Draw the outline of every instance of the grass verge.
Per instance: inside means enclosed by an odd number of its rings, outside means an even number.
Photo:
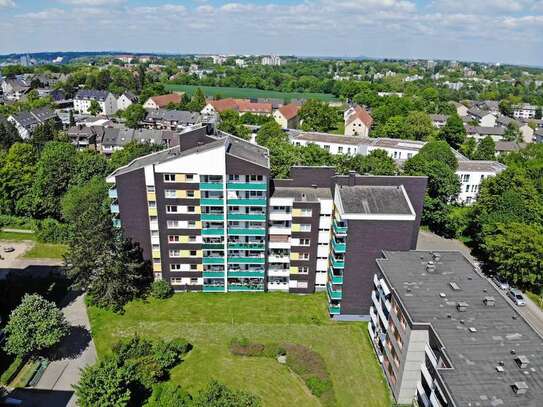
[[[37,360],[28,360],[26,364],[22,368],[17,375],[13,380],[11,384],[12,387],[26,387],[32,378],[39,367],[41,363]]]
[[[66,245],[58,244],[51,244],[41,243],[37,242],[31,249],[24,253],[23,258],[30,259],[43,259],[41,258],[50,259],[62,259],[64,254],[66,253],[67,247]]]
[[[23,241],[21,240],[33,241],[35,240],[35,236],[33,233],[29,233],[13,232],[0,231],[0,240],[11,241]]]

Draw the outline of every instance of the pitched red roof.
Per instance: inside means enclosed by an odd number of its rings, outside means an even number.
[[[348,117],[346,125],[348,125],[355,121],[356,119],[360,119],[368,128],[372,127],[373,119],[370,115],[365,109],[360,106],[356,106],[353,113]]]
[[[167,105],[171,103],[178,104],[181,102],[183,93],[173,93],[171,94],[162,95],[156,96],[152,96],[150,99],[154,101],[159,107],[159,108],[163,108],[167,106]]]
[[[301,107],[297,105],[291,103],[283,106],[277,110],[283,115],[283,117],[287,120],[289,120],[297,116]]]
[[[215,110],[220,113],[226,110],[233,110],[237,111],[241,113],[272,113],[272,103],[254,103],[248,100],[242,99],[233,99],[229,98],[229,99],[212,100],[207,103],[212,105]]]

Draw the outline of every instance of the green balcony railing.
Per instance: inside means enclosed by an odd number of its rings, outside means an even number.
[[[233,221],[266,221],[266,215],[264,214],[238,214],[230,213],[227,215],[227,219]]]
[[[336,275],[332,272],[332,268],[328,270],[329,281],[330,281],[334,284],[343,284],[343,275]]]
[[[229,229],[231,228],[228,229],[228,234],[234,236],[265,236],[266,234],[266,229],[257,229],[235,228]]]
[[[332,239],[332,245],[334,252],[339,253],[345,253],[346,251],[346,243],[339,243],[334,240],[336,239]]]
[[[223,206],[224,204],[224,199],[220,198],[201,198],[200,201],[200,205],[203,206]]]
[[[224,245],[221,243],[204,243],[202,246],[203,249],[212,250],[222,250],[224,249]]]
[[[330,262],[334,268],[339,268],[341,269],[345,267],[345,263],[346,262],[337,260],[332,256],[329,257]]]
[[[264,278],[264,271],[229,271],[228,273],[228,277],[237,278]]]
[[[334,220],[333,225],[333,229],[335,233],[339,235],[340,234],[346,234],[348,228],[345,226],[339,226]]]
[[[263,243],[229,243],[228,245],[228,249],[231,250],[265,250],[265,244]]]
[[[224,278],[225,274],[225,272],[221,271],[222,272],[210,271],[204,271],[203,273],[203,277],[206,278]]]
[[[208,286],[204,285],[203,288],[203,292],[223,292],[225,291],[225,287],[223,286]]]
[[[200,218],[201,218],[202,221],[224,221],[224,215],[222,214],[201,214]]]
[[[108,190],[108,194],[109,198],[114,199],[118,198],[118,193],[116,188],[113,188]]]
[[[227,184],[227,188],[233,190],[242,190],[247,191],[245,190],[263,191],[267,190],[267,184],[265,183],[242,183],[228,182]]]
[[[228,199],[228,205],[239,206],[265,206],[268,204],[267,203],[266,199]]]
[[[202,229],[201,233],[205,236],[223,236],[224,234],[224,229],[222,228],[218,229]]]
[[[112,204],[111,203],[110,208],[111,213],[116,214],[120,212],[119,207],[120,206],[116,204]]]
[[[228,263],[237,264],[264,264],[265,262],[265,258],[263,257],[227,257]]]
[[[114,228],[121,228],[121,220],[119,219],[112,219],[112,223]]]
[[[232,292],[239,291],[262,291],[264,290],[264,286],[263,284],[261,285],[228,285],[228,291],[234,291]]]
[[[341,313],[341,307],[338,305],[333,305],[329,304],[328,308],[331,315],[337,315]]]
[[[200,183],[199,185],[199,189],[202,190],[222,190],[223,188],[223,183],[221,182],[214,183],[208,182],[206,183]]]
[[[224,257],[203,257],[202,259],[202,263],[205,265],[224,264]]]
[[[327,285],[327,289],[328,295],[331,299],[336,300],[341,300],[342,298],[342,291],[338,290],[333,290],[331,285],[329,282]]]

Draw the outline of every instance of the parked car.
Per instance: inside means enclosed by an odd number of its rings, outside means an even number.
[[[510,288],[509,284],[504,279],[497,275],[495,275],[492,279],[495,284],[501,289],[504,290],[509,290]]]
[[[520,290],[513,288],[509,290],[508,295],[513,301],[517,306],[525,306],[526,302]]]
[[[15,251],[15,248],[10,246],[8,247],[4,247],[3,251],[6,253],[10,253]]]

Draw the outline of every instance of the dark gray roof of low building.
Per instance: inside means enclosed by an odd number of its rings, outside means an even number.
[[[475,271],[471,263],[460,252],[439,252],[440,257],[437,262],[431,252],[413,251],[409,252],[384,252],[385,259],[378,259],[377,262],[391,290],[396,293],[413,323],[431,327],[442,343],[443,351],[453,368],[439,368],[438,371],[457,406],[469,406],[492,407],[500,406],[539,407],[543,398],[543,340],[494,287],[490,282]],[[526,394],[514,394],[511,386],[516,382],[525,382],[528,386]],[[530,362],[526,368],[519,368],[514,359],[521,355],[526,356]],[[429,273],[425,267],[429,261],[435,261],[437,271]],[[493,296],[496,304],[490,307],[483,304],[483,298]],[[460,302],[468,303],[467,311],[459,312],[455,306]],[[503,372],[499,373],[496,368],[503,361]],[[452,289],[451,282],[456,283],[460,289]]]
[[[156,110],[149,110],[147,114],[146,119],[156,121],[156,120],[183,123],[198,123],[201,119],[201,114],[196,112],[162,109]]]
[[[342,206],[345,213],[353,214],[404,215],[410,215],[413,213],[403,188],[399,186],[345,186],[341,185],[336,187],[338,188]]]
[[[526,143],[518,143],[514,141],[499,141],[495,142],[495,147],[496,151],[501,152],[507,152],[518,151],[521,149],[526,147]]]
[[[475,107],[471,107],[473,108],[468,109],[468,114],[472,115],[473,116],[481,118],[489,114],[490,114],[490,112],[485,110],[480,109]]]
[[[332,200],[332,194],[330,188],[322,188],[300,187],[276,187],[273,192],[271,198],[293,198],[297,202],[317,202],[320,200]]]
[[[478,126],[474,127],[470,126],[467,129],[468,134],[490,135],[501,136],[505,135],[504,134],[506,129],[502,127],[486,127]]]
[[[25,128],[31,126],[41,124],[49,120],[59,119],[55,112],[51,109],[47,107],[42,108],[36,109],[29,111],[24,111],[17,113],[12,116],[19,124]]]
[[[482,172],[489,172],[498,173],[506,169],[506,166],[500,162],[488,160],[458,160],[458,166],[457,171]]]
[[[92,100],[101,101],[105,101],[109,94],[109,92],[108,91],[100,90],[93,90],[82,89],[78,90],[74,98],[75,99]]]
[[[138,100],[138,97],[136,95],[129,91],[124,91],[122,95],[121,96],[123,95],[131,101],[134,102]]]

